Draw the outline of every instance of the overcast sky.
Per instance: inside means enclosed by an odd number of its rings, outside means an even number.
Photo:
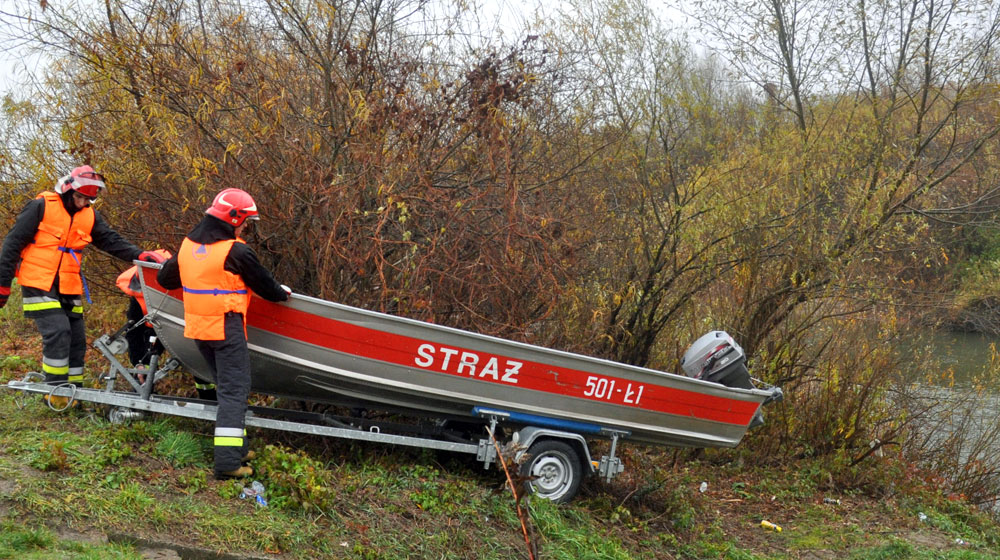
[[[37,78],[46,64],[43,56],[29,53],[14,39],[20,32],[18,27],[25,24],[13,14],[39,13],[42,0],[0,0],[0,98]],[[523,28],[527,15],[541,5],[548,11],[555,10],[559,0],[479,0],[482,8],[476,12],[479,24],[490,33],[502,33],[505,25],[515,29]],[[676,25],[684,19],[680,12],[666,5],[676,6],[680,0],[649,0],[649,5],[661,10],[664,18]],[[100,0],[44,0],[50,6],[64,7],[70,4],[78,6],[92,4],[96,5]]]
[[[37,12],[39,0],[0,0],[0,96],[6,94],[21,85],[29,82],[36,75],[43,64],[40,57],[29,53],[14,39],[19,33],[19,26],[23,24],[11,14],[23,14],[29,8]]]

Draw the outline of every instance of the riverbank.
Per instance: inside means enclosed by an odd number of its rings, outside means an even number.
[[[267,508],[240,497],[241,483],[211,479],[210,423],[155,416],[123,425],[109,423],[104,409],[86,404],[56,413],[34,396],[21,400],[5,388],[0,393],[0,558],[67,558],[269,558],[273,559],[358,558],[512,559],[533,556],[538,559],[668,559],[999,558],[1000,525],[959,497],[940,494],[940,480],[887,454],[852,468],[829,456],[765,465],[751,454],[753,437],[735,450],[685,451],[625,445],[621,453],[627,472],[611,483],[588,479],[575,502],[561,506],[529,498],[522,501],[528,534],[525,538],[515,503],[500,474],[462,456],[261,431],[254,434],[256,476],[266,488]],[[14,334],[24,323],[14,323],[0,343],[0,383],[38,369],[36,336]],[[87,371],[100,371],[104,364],[93,362]],[[762,520],[781,528],[780,532],[763,527]]]
[[[495,471],[485,472],[476,464],[449,455],[290,437],[272,433],[259,433],[259,476],[271,503],[265,508],[239,497],[240,484],[208,477],[210,425],[167,418],[152,418],[121,427],[108,423],[97,409],[78,407],[63,413],[53,412],[32,397],[21,410],[6,393],[0,400],[0,558],[129,558],[196,558],[253,557],[289,559],[336,558],[529,558],[514,503]],[[630,470],[611,485],[590,479],[575,502],[560,507],[541,500],[524,500],[537,558],[647,559],[652,558],[997,558],[1000,530],[992,519],[956,498],[936,494],[933,478],[886,463],[850,482],[819,458],[766,468],[741,468],[737,452],[720,452],[672,463],[669,451],[629,448],[624,457]],[[290,480],[302,485],[298,503],[286,486]],[[763,519],[781,528],[780,532],[761,527]]]

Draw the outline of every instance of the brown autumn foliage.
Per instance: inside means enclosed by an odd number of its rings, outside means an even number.
[[[219,189],[238,186],[254,194],[263,218],[247,239],[278,278],[302,293],[491,334],[527,338],[531,323],[545,316],[556,301],[575,248],[565,235],[573,205],[553,178],[573,162],[554,141],[563,125],[552,99],[554,74],[544,48],[530,39],[502,50],[484,50],[449,71],[420,58],[415,45],[388,43],[396,11],[366,12],[360,4],[331,9],[303,5],[259,20],[230,10],[200,12],[163,1],[138,4],[115,3],[111,14],[65,29],[75,54],[60,70],[73,80],[57,93],[65,97],[63,109],[72,157],[95,164],[115,185],[102,210],[124,235],[156,246],[175,247]]]

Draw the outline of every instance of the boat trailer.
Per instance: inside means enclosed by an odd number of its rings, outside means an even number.
[[[584,476],[596,475],[609,482],[624,470],[624,465],[616,455],[619,440],[630,436],[629,432],[586,423],[481,407],[470,409],[470,416],[486,424],[484,438],[459,437],[439,425],[427,427],[390,423],[273,407],[250,406],[246,414],[245,426],[312,435],[405,446],[475,455],[485,470],[497,462],[502,445],[513,444],[513,459],[534,494],[556,502],[567,502],[574,497]],[[155,384],[183,365],[173,357],[160,363],[161,355],[153,354],[149,366],[140,368],[126,366],[117,357],[127,351],[126,333],[143,322],[144,318],[136,322],[130,321],[113,335],[104,334],[92,343],[109,363],[108,371],[98,379],[103,388],[83,388],[67,383],[53,385],[45,382],[42,373],[30,372],[22,379],[8,381],[7,388],[24,393],[16,402],[22,409],[26,404],[24,395],[34,393],[49,396],[44,402],[55,411],[67,410],[76,400],[109,406],[108,420],[117,424],[144,417],[147,412],[215,422],[217,408],[213,401],[161,395],[154,393]],[[598,460],[593,460],[586,436],[610,439],[610,451]],[[497,429],[504,422],[519,428],[503,441],[496,439]],[[116,390],[119,378],[125,381],[131,390]]]

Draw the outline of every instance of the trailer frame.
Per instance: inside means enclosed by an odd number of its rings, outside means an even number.
[[[584,477],[595,474],[609,482],[624,470],[624,465],[616,455],[619,440],[628,436],[628,432],[599,426],[495,409],[476,407],[470,411],[470,417],[485,422],[486,437],[461,441],[421,428],[413,429],[418,435],[401,435],[398,427],[387,430],[378,421],[366,421],[367,427],[360,426],[352,418],[273,407],[249,406],[245,418],[245,426],[349,440],[397,445],[474,455],[487,471],[500,458],[502,445],[513,449],[513,461],[520,465],[520,474],[527,478],[529,487],[539,496],[558,502],[568,502],[575,494]],[[28,372],[23,379],[8,381],[6,388],[23,393],[17,405],[24,408],[27,394],[48,395],[44,402],[55,411],[64,411],[79,401],[109,406],[108,419],[113,423],[125,423],[153,413],[215,422],[217,406],[211,401],[155,394],[155,384],[183,366],[175,357],[160,363],[161,355],[153,353],[148,367],[128,367],[117,357],[128,349],[125,333],[142,324],[145,319],[130,321],[114,333],[101,335],[92,344],[110,364],[107,370],[97,381],[104,388],[83,388],[69,383],[47,384],[42,373]],[[611,440],[610,452],[593,461],[586,435],[607,437]],[[519,428],[503,441],[496,439],[497,429],[504,422]],[[115,388],[119,377],[133,390],[121,391]]]

